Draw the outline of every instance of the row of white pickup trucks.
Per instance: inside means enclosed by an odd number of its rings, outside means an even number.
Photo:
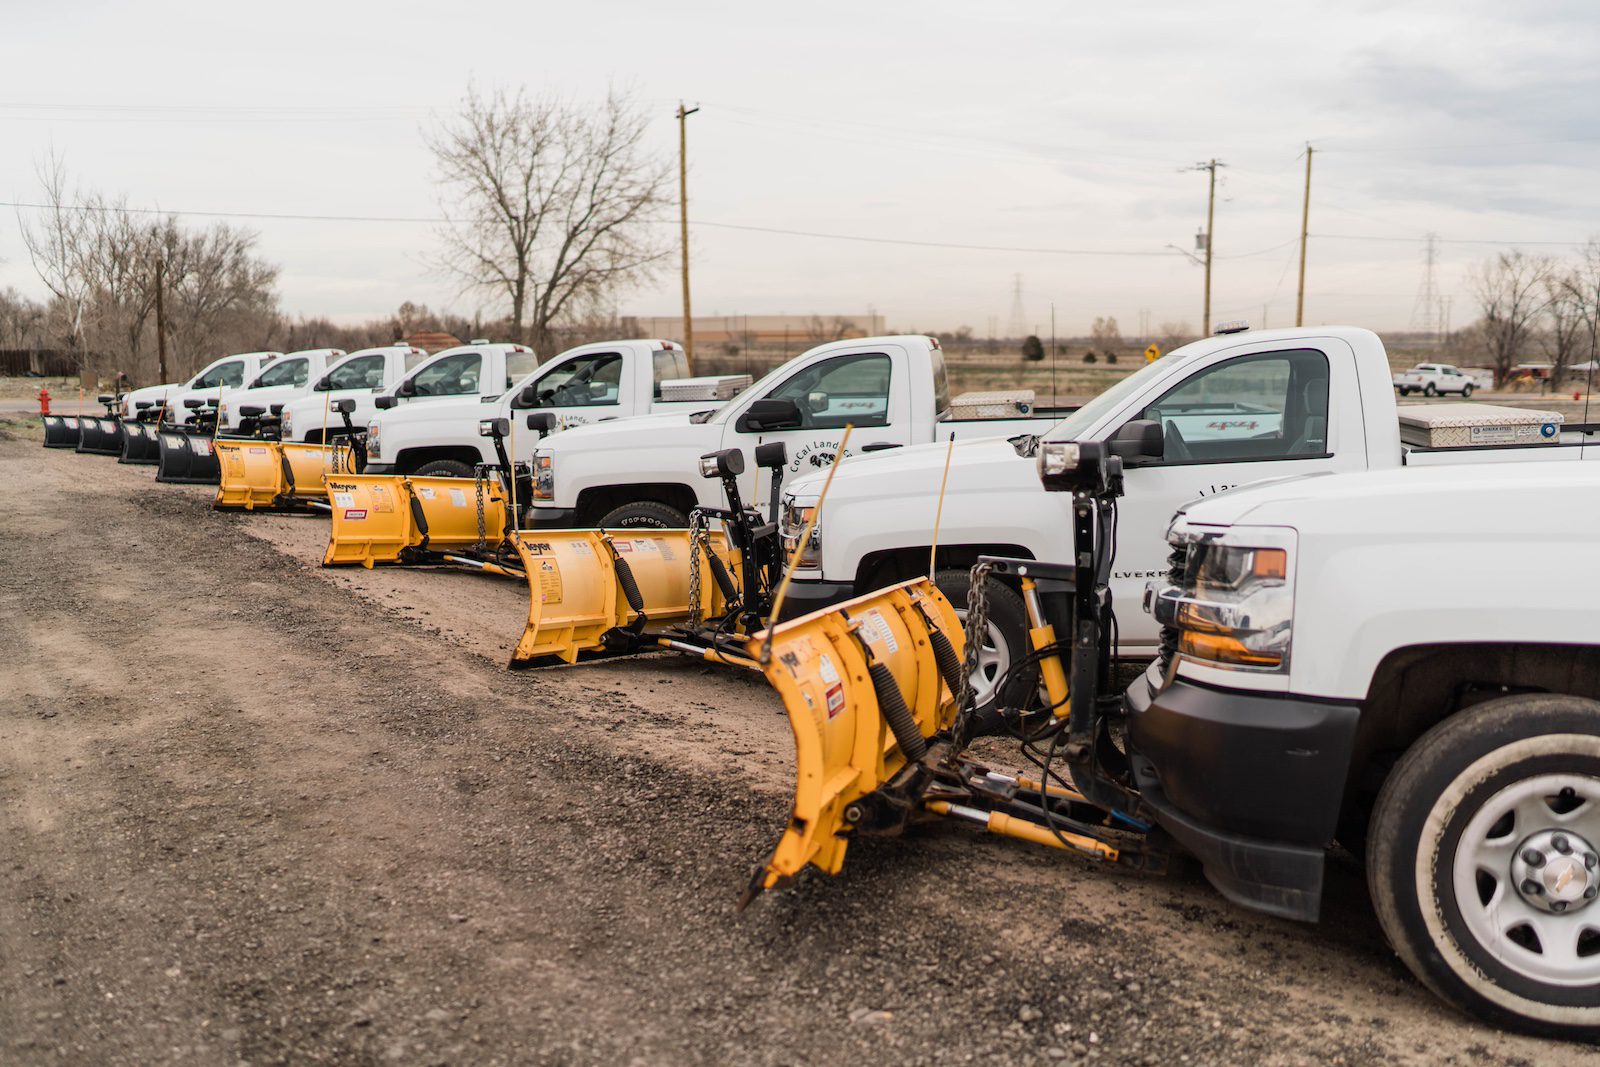
[[[513,459],[528,464],[534,494],[525,519],[538,527],[685,526],[694,507],[720,505],[720,483],[701,477],[701,456],[730,448],[747,453],[739,493],[762,502],[755,447],[781,441],[788,457],[778,519],[796,563],[788,613],[817,609],[930,570],[958,608],[966,603],[968,569],[980,556],[1072,560],[1070,494],[1043,492],[1034,458],[1043,445],[1094,446],[1123,461],[1110,580],[1119,656],[1151,664],[1125,696],[1132,778],[1223,894],[1249,907],[1303,920],[1317,917],[1329,844],[1366,856],[1373,901],[1394,948],[1436,993],[1480,1017],[1567,1036],[1600,1037],[1600,632],[1592,532],[1600,521],[1600,467],[1591,424],[1483,404],[1397,409],[1394,392],[1473,392],[1472,377],[1441,364],[1394,378],[1380,338],[1365,329],[1338,327],[1227,333],[1174,350],[1072,411],[1037,411],[1026,396],[998,397],[973,419],[950,393],[943,352],[933,338],[906,336],[842,340],[807,351],[759,380],[692,378],[682,348],[665,340],[586,344],[542,363],[524,346],[476,342],[429,357],[403,345],[355,352],[254,353],[218,360],[186,384],[130,393],[123,414],[153,405],[180,421],[187,401],[220,395],[225,427],[278,404],[284,438],[311,442],[344,430],[333,403],[354,399],[373,473],[466,475],[491,460],[480,424],[508,419]],[[1026,613],[1016,588],[995,583],[974,686],[985,700],[1027,653]],[[823,499],[826,469],[843,459]]]

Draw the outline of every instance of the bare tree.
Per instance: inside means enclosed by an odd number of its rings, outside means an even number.
[[[1187,321],[1164,321],[1158,326],[1159,339],[1157,343],[1162,352],[1169,352],[1185,344],[1194,339],[1195,335],[1191,326]]]
[[[1476,266],[1469,276],[1469,286],[1479,304],[1483,339],[1494,373],[1496,387],[1504,383],[1517,359],[1530,342],[1534,322],[1544,308],[1547,290],[1546,281],[1554,267],[1549,257],[1531,256],[1514,248]]]
[[[806,328],[809,340],[815,344],[819,344],[843,339],[859,332],[859,329],[854,321],[840,316],[833,316],[827,319],[817,315],[811,315],[807,321]]]
[[[199,233],[186,233],[174,227],[163,233],[162,254],[166,261],[166,279],[172,313],[171,333],[178,347],[179,367],[196,367],[218,348],[234,350],[263,345],[277,321],[274,289],[278,269],[254,256],[257,234],[219,223]]]
[[[641,144],[647,121],[631,99],[613,91],[600,106],[587,110],[550,97],[530,98],[522,91],[497,90],[485,95],[470,87],[459,115],[429,136],[447,213],[456,221],[439,231],[444,247],[441,265],[470,289],[492,294],[510,303],[512,338],[547,352],[557,323],[594,312],[619,287],[649,278],[669,249],[649,231],[651,212],[668,202],[666,163],[650,157]]]
[[[1583,302],[1583,285],[1577,269],[1569,265],[1553,269],[1544,279],[1544,305],[1541,317],[1544,328],[1540,335],[1540,343],[1552,362],[1550,380],[1552,389],[1559,388],[1570,366],[1579,361],[1577,357],[1589,348],[1590,334]]]
[[[1586,376],[1588,387],[1592,389],[1595,376],[1591,363],[1600,359],[1600,238],[1591,238],[1585,246],[1576,263],[1566,276],[1566,282],[1586,335],[1588,357],[1592,368]]]
[[[1109,356],[1123,343],[1118,324],[1114,317],[1097,317],[1094,321],[1091,328],[1091,338],[1095,347]]]
[[[90,294],[84,268],[84,253],[87,236],[86,214],[77,204],[78,196],[70,190],[64,158],[53,153],[35,164],[44,205],[32,219],[22,216],[19,208],[19,230],[33,266],[52,297],[50,307],[51,331],[74,358],[82,374],[86,369],[86,354],[82,341],[83,318]]]

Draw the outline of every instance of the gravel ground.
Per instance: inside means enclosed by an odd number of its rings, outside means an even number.
[[[810,877],[736,915],[736,898],[785,823],[789,743],[780,704],[758,679],[664,657],[520,674],[500,667],[525,614],[524,591],[490,579],[405,571],[327,573],[316,567],[326,530],[316,519],[214,514],[206,488],[156,486],[149,469],[39,448],[36,426],[0,422],[0,475],[9,490],[0,519],[0,841],[0,1064],[550,1063],[555,1064],[801,1063],[1486,1064],[1600,1063],[1596,1050],[1505,1035],[1452,1015],[1408,977],[1381,940],[1356,869],[1336,863],[1321,927],[1268,920],[1230,907],[1193,874],[1141,879],[955,828],[855,846],[840,878]]]

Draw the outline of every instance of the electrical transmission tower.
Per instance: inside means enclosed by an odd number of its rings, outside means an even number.
[[[1018,273],[1014,275],[1013,298],[1008,323],[1008,337],[1012,339],[1020,339],[1028,336],[1029,331],[1022,301],[1022,275]]]
[[[1424,267],[1422,279],[1414,303],[1410,324],[1411,330],[1421,332],[1431,337],[1437,336],[1439,326],[1439,307],[1440,301],[1435,280],[1435,271],[1438,253],[1438,234],[1430,232],[1425,235],[1423,253]]]

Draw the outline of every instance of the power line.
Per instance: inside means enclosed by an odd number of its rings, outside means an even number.
[[[1518,245],[1580,247],[1588,244],[1589,240],[1573,241],[1475,239],[1457,239],[1438,237],[1434,235],[1433,240],[1440,244],[1460,244],[1501,246]],[[1322,239],[1388,242],[1420,243],[1428,239],[1430,235],[1403,236],[1337,234],[1315,233],[1310,236]]]
[[[1169,257],[1171,252],[1154,250],[1081,249],[970,244],[835,233],[717,222],[691,219],[690,225],[738,231],[755,232],[820,239],[962,250],[1061,255],[1124,257]],[[64,205],[65,209],[127,214],[276,220],[442,224],[464,224],[472,221],[442,217],[330,215],[144,208],[110,205]],[[0,201],[0,207],[54,211],[55,205]],[[677,224],[678,220],[653,219],[645,221],[660,224]]]

